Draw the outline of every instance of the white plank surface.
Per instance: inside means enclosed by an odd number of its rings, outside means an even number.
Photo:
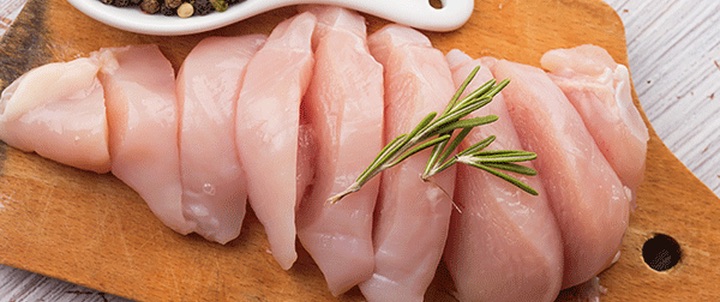
[[[658,134],[673,152],[709,187],[720,197],[720,104],[720,25],[720,0],[668,0],[654,1],[606,0],[618,13],[625,24],[629,53],[630,66],[637,93],[647,115]],[[50,278],[0,265],[0,301],[126,301],[123,299]],[[4,32],[25,0],[0,0],[0,36]]]

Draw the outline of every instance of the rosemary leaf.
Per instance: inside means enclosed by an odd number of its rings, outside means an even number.
[[[492,98],[496,95],[510,83],[511,82],[507,79],[505,79],[496,85],[487,93],[490,98]]]
[[[477,152],[479,152],[488,147],[491,143],[495,141],[496,137],[492,135],[487,138],[479,142],[472,145],[465,150],[459,152],[457,156],[460,157],[466,155],[473,154]]]
[[[437,116],[437,112],[432,112],[426,116],[407,136],[411,138],[416,136],[419,132],[425,130],[432,120]]]
[[[504,156],[472,156],[474,159],[474,161],[480,161],[484,163],[503,163],[518,162],[522,162],[526,161],[533,160],[537,157],[533,152],[532,154],[522,155],[517,155],[513,154]]]
[[[477,101],[477,98],[486,94],[493,88],[496,83],[497,83],[495,79],[491,79],[482,85],[472,92],[471,93],[456,104],[455,107],[461,107],[465,105],[469,102],[473,102]]]
[[[406,159],[411,156],[421,151],[438,144],[446,141],[450,139],[450,135],[442,135],[442,136],[432,139],[417,146],[404,153],[399,157],[390,163],[387,168],[393,167]]]
[[[406,138],[406,135],[400,135],[384,147],[379,154],[366,170],[357,178],[356,183],[364,184],[369,178],[373,177],[377,173],[374,173],[383,163],[389,159],[389,157],[401,147]]]
[[[456,121],[448,124],[444,126],[437,130],[438,133],[448,133],[454,130],[462,128],[472,128],[483,125],[489,124],[498,120],[498,117],[495,115],[488,115],[488,116],[472,118]]]
[[[451,99],[443,113],[444,114],[448,112],[453,108],[454,108],[461,95],[464,93],[467,87],[480,69],[480,66],[476,66],[470,73],[466,79],[465,79]]]
[[[517,164],[513,163],[483,163],[485,165],[492,168],[499,169],[523,175],[532,176],[537,175],[537,171],[531,168]]]
[[[454,150],[459,146],[461,142],[465,139],[472,129],[472,127],[465,127],[452,141],[438,161],[439,162],[445,162],[452,154],[453,150]]]
[[[508,182],[528,193],[537,196],[538,192],[528,185],[517,179],[511,176],[500,171],[485,165],[472,162],[474,163],[465,163],[472,166],[483,170]]]
[[[445,147],[447,143],[447,139],[446,141],[440,143],[434,146],[425,168],[423,172],[423,179],[427,179],[424,176],[430,174],[433,169],[438,161],[440,161],[441,154]],[[451,135],[451,132],[448,134]]]

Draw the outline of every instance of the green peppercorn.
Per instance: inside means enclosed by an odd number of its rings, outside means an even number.
[[[141,4],[140,5],[142,11],[149,14],[154,14],[158,12],[160,8],[160,2],[157,0],[142,0]]]
[[[210,0],[211,3],[215,10],[215,11],[222,12],[226,11],[228,7],[228,3],[224,0]]]

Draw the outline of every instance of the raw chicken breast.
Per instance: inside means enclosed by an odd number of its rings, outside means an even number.
[[[194,227],[194,223],[187,221],[182,214],[180,172],[178,148],[178,112],[175,85],[174,71],[169,61],[165,58],[156,45],[142,45],[117,48],[102,49],[92,55],[102,62],[101,74],[100,78],[105,90],[108,116],[110,151],[112,162],[112,173],[134,190],[142,197],[156,216],[166,225],[181,234],[188,234]]]
[[[365,185],[362,190],[345,198],[340,202],[329,207],[326,203],[327,198],[347,188],[372,160],[382,147],[383,93],[382,66],[371,56],[366,43],[365,19],[357,13],[338,7],[313,6],[304,8],[319,18],[314,37],[315,58],[316,62],[310,86],[303,102],[304,109],[316,138],[315,161],[316,171],[311,192],[305,196],[297,213],[298,237],[320,268],[333,295],[338,295],[371,277],[375,263],[372,241],[372,218],[380,181],[375,180]]]
[[[531,195],[507,182],[488,173],[466,165],[458,165],[454,200],[462,209],[461,213],[453,211],[444,261],[453,279],[461,301],[554,301],[560,290],[563,272],[563,256],[560,232],[547,199],[540,177],[517,177],[538,191],[538,196]],[[521,150],[522,146],[508,113],[503,95],[499,94],[487,105],[468,117],[477,117],[493,114],[499,117],[497,122],[475,128],[461,144],[462,150],[494,134],[497,138],[488,149],[497,150]],[[447,56],[456,85],[460,86],[474,68],[483,64],[456,49],[450,51]],[[487,66],[482,66],[475,78],[466,89],[466,95],[493,77]],[[531,167],[531,162],[525,165]]]
[[[78,168],[103,173],[110,172],[110,157],[108,147],[108,133],[103,90],[97,77],[99,66],[97,61],[85,57],[68,62],[47,64],[33,69],[16,80],[5,89],[0,97],[0,139],[12,146],[27,152],[35,152],[40,155],[58,162]]]
[[[541,65],[551,72],[550,77],[560,88],[579,113],[598,146],[621,180],[633,193],[633,200],[638,186],[643,179],[649,134],[640,114],[634,105],[631,95],[631,84],[627,67],[616,63],[605,49],[592,45],[583,45],[570,49],[558,49],[549,51],[542,56]]]
[[[298,236],[305,249],[309,252],[322,271],[332,294],[337,296],[370,277],[374,268],[374,254],[372,242],[373,211],[379,187],[379,180],[370,181],[359,191],[346,197],[335,205],[326,205],[326,199],[351,185],[354,180],[373,159],[383,146],[382,134],[383,114],[383,88],[382,67],[370,54],[366,44],[366,30],[364,18],[356,13],[339,7],[313,6],[302,8],[314,14],[319,20],[314,34],[315,62],[313,75],[303,105],[317,142],[314,166],[318,167],[313,182],[312,191],[303,199],[297,214]]]
[[[311,37],[316,24],[316,19],[311,13],[303,13],[282,22],[274,29],[264,45],[249,63],[238,101],[236,125],[236,141],[242,164],[246,172],[249,201],[256,215],[265,228],[273,255],[283,269],[289,269],[297,258],[295,247],[295,209],[303,188],[298,186],[298,182],[307,184],[307,180],[297,179],[298,151],[298,138],[301,100],[310,81],[314,61],[311,46]],[[312,177],[303,172],[302,177]]]
[[[359,285],[362,292],[369,301],[422,301],[427,288],[433,278],[445,244],[452,207],[452,199],[445,192],[454,192],[455,168],[449,169],[434,177],[428,183],[420,179],[430,153],[426,150],[409,158],[398,166],[383,172],[375,220],[374,241],[376,263],[373,277]],[[441,112],[454,94],[454,86],[449,68],[443,54],[432,47],[428,38],[413,29],[398,25],[389,25],[369,36],[368,41],[371,52],[384,67],[385,85],[385,136],[388,140],[410,131],[431,111]]]
[[[509,78],[512,82],[503,91],[510,115],[517,130],[524,149],[536,152],[538,156],[534,163],[543,182],[554,213],[561,230],[564,250],[564,270],[563,289],[585,282],[609,266],[617,253],[624,233],[628,225],[629,207],[629,196],[615,173],[591,137],[580,116],[561,91],[543,71],[534,67],[501,60],[492,68],[496,78]]]
[[[180,160],[182,187],[182,205],[185,217],[195,224],[194,231],[207,239],[225,244],[239,235],[246,210],[246,182],[235,142],[235,124],[237,100],[247,64],[251,58],[263,44],[266,37],[262,35],[250,35],[241,37],[211,37],[203,40],[193,48],[184,61],[177,78],[177,95],[181,110],[180,139]]]

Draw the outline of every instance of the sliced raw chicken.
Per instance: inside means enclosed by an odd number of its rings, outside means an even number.
[[[311,192],[305,196],[297,213],[298,234],[300,241],[321,269],[332,293],[337,296],[370,277],[374,268],[374,254],[372,242],[373,211],[379,187],[379,180],[374,180],[364,186],[359,192],[349,195],[337,204],[327,205],[325,200],[347,188],[382,148],[383,98],[382,66],[370,55],[366,42],[365,19],[357,13],[338,7],[314,6],[302,8],[314,14],[318,20],[314,38],[315,57],[316,61],[312,79],[303,103],[309,121],[314,131],[317,146],[315,164],[317,168]]]
[[[299,180],[296,176],[311,177],[308,173],[298,174],[298,138],[301,100],[310,81],[314,61],[311,46],[311,37],[316,24],[316,19],[311,13],[303,13],[281,23],[274,29],[264,45],[249,63],[238,101],[236,125],[236,141],[242,164],[246,172],[249,201],[256,215],[265,228],[273,255],[283,269],[289,269],[297,258],[295,247],[295,208],[303,189],[297,183],[307,183],[307,180]]]
[[[175,93],[175,82],[174,71],[169,61],[165,58],[156,45],[142,45],[117,48],[102,49],[92,55],[102,62],[101,74],[100,78],[105,91],[108,116],[110,151],[112,162],[112,173],[134,190],[142,197],[156,216],[166,225],[181,234],[188,234],[194,227],[194,223],[187,221],[183,216],[181,202],[180,164],[178,150],[178,108]]]
[[[446,265],[453,279],[461,301],[554,301],[560,290],[563,273],[563,256],[560,232],[547,199],[540,177],[518,177],[539,192],[538,196],[531,195],[507,182],[478,169],[463,165],[458,166],[454,200],[462,209],[461,213],[453,211],[449,235],[444,257]],[[493,114],[499,117],[498,121],[474,129],[461,144],[462,150],[494,134],[497,138],[488,149],[495,150],[520,150],[522,146],[508,113],[503,95],[499,94],[488,105],[473,113],[469,117],[477,117]],[[458,50],[452,50],[446,55],[458,87],[476,66],[482,65],[481,60],[475,60]],[[482,66],[474,79],[466,89],[467,94],[493,77],[487,66]],[[530,162],[526,166],[533,167]]]
[[[193,48],[184,61],[177,78],[177,95],[181,110],[180,135],[180,161],[183,192],[182,197],[182,204],[185,217],[197,226],[192,230],[209,240],[225,244],[239,235],[246,210],[246,182],[235,142],[235,132],[236,104],[247,63],[263,44],[266,37],[262,35],[250,35],[239,37],[211,37],[203,40]]]
[[[423,182],[420,177],[425,167],[429,154],[428,150],[409,158],[398,166],[383,172],[375,220],[374,241],[376,265],[373,275],[370,279],[360,284],[360,289],[369,301],[422,301],[426,290],[433,278],[445,244],[452,207],[451,197],[444,192],[452,193],[454,189],[455,172],[454,167],[437,175],[427,182]],[[397,25],[389,25],[369,36],[368,41],[371,52],[384,67],[385,85],[385,138],[390,139],[408,132],[430,112],[441,112],[454,93],[454,86],[448,65],[442,53],[432,47],[428,38],[413,29]]]
[[[624,185],[632,191],[634,198],[636,190],[643,178],[649,134],[640,114],[634,105],[631,95],[631,84],[627,67],[616,63],[605,49],[592,45],[583,45],[570,49],[558,49],[549,51],[541,58],[541,65],[551,72],[550,77],[561,89],[582,117],[588,130]]]
[[[512,81],[503,91],[510,115],[517,130],[524,149],[536,152],[538,156],[534,163],[543,182],[554,213],[561,230],[564,250],[564,270],[563,289],[585,282],[609,266],[617,253],[625,230],[628,224],[629,208],[629,197],[616,174],[595,143],[579,115],[561,91],[545,73],[538,68],[502,60],[495,64],[493,71],[496,78],[508,78]]]
[[[35,152],[42,156],[67,165],[100,173],[110,172],[110,157],[108,147],[108,133],[103,90],[97,77],[99,66],[97,60],[82,58],[68,62],[47,64],[33,69],[16,80],[5,89],[0,97],[0,139],[12,146],[27,152]]]

